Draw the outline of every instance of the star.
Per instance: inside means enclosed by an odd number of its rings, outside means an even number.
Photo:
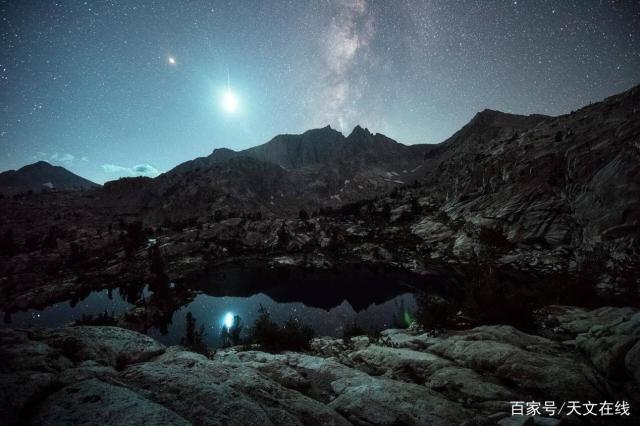
[[[176,57],[170,56],[167,59],[168,63],[173,66],[177,65],[177,62],[175,58]]]

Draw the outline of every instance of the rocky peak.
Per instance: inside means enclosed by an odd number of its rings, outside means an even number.
[[[442,143],[442,147],[451,146],[456,146],[460,144],[474,144],[483,141],[494,139],[500,134],[512,134],[533,127],[539,123],[549,118],[548,116],[540,115],[536,114],[527,116],[508,113],[489,109],[485,109],[477,114],[463,127]]]
[[[52,168],[56,167],[45,161],[39,161],[32,164],[24,166],[19,170],[40,170],[45,169]]]
[[[63,170],[67,170],[60,166],[55,166],[45,161],[39,161],[34,163],[24,166],[16,171],[14,173],[25,174],[37,174],[57,172]]]
[[[0,174],[0,192],[7,194],[12,194],[30,190],[35,191],[39,191],[46,188],[69,189],[85,189],[100,186],[75,174],[60,166],[55,166],[45,161],[39,161],[16,170],[10,170]]]
[[[313,136],[322,137],[322,136],[331,138],[340,137],[344,137],[341,132],[334,129],[329,125],[321,128],[311,129],[304,132],[301,136]]]
[[[504,127],[504,126],[519,127],[523,124],[540,121],[549,117],[538,114],[533,114],[528,116],[510,113],[489,109],[484,109],[476,114],[467,125],[484,126],[495,127],[499,126]]]
[[[371,133],[367,128],[363,128],[359,125],[356,125],[350,134],[347,138],[349,140],[357,138],[369,137],[373,135]]]
[[[506,119],[513,114],[505,113],[500,111],[489,109],[485,109],[475,114],[470,123],[483,124],[487,124],[489,125],[501,119]]]
[[[209,158],[215,162],[223,162],[235,157],[239,154],[235,151],[227,148],[216,148],[212,153]]]

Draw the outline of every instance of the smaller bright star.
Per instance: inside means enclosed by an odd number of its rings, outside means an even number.
[[[177,63],[176,59],[174,58],[176,57],[169,56],[167,60],[170,65],[176,65]]]

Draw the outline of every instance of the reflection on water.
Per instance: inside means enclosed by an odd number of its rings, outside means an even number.
[[[167,328],[167,334],[163,336],[157,328],[153,328],[147,333],[165,344],[176,344],[184,334],[186,313],[191,312],[197,320],[197,326],[205,325],[205,343],[216,347],[221,345],[220,334],[226,314],[240,315],[244,324],[251,325],[258,318],[258,311],[261,305],[268,310],[273,320],[282,325],[290,317],[300,320],[309,325],[321,336],[341,336],[343,327],[355,323],[367,330],[380,330],[394,326],[395,321],[400,321],[405,311],[413,312],[416,307],[414,295],[406,293],[380,304],[373,304],[357,312],[346,300],[329,310],[308,306],[300,302],[279,303],[262,293],[246,297],[225,296],[217,297],[201,294],[191,303],[178,309],[173,315],[171,323]]]
[[[221,331],[224,319],[228,314],[239,315],[245,325],[244,333],[257,318],[262,305],[277,323],[282,324],[289,318],[297,319],[312,327],[318,336],[341,336],[344,327],[355,323],[365,330],[378,331],[404,322],[407,312],[416,312],[416,299],[404,285],[403,276],[360,267],[339,271],[299,271],[265,270],[264,266],[239,265],[234,264],[203,275],[199,280],[182,284],[178,289],[172,282],[164,286],[152,285],[151,289],[133,286],[120,289],[96,291],[79,301],[60,302],[43,309],[32,309],[5,315],[5,326],[18,328],[63,326],[79,320],[84,316],[97,316],[106,312],[118,317],[136,306],[147,306],[147,311],[158,313],[145,328],[148,334],[166,344],[178,344],[185,333],[187,312],[191,312],[197,321],[196,327],[204,326],[206,344],[217,347],[221,345]],[[199,293],[193,300],[184,297],[185,288],[195,289]]]
[[[134,305],[128,302],[117,288],[115,291],[106,289],[101,291],[92,292],[85,298],[76,303],[72,301],[68,301],[57,303],[43,309],[30,309],[26,311],[21,311],[10,314],[3,312],[4,320],[4,325],[8,327],[21,328],[60,327],[79,319],[84,315],[96,316],[106,312],[115,316],[120,315],[132,308]]]
[[[104,313],[118,317],[126,317],[128,327],[146,332],[166,344],[178,344],[185,333],[187,312],[191,312],[197,322],[196,327],[205,329],[205,342],[212,346],[219,346],[224,317],[240,316],[246,332],[257,318],[260,305],[266,309],[274,321],[283,324],[289,317],[301,321],[313,328],[317,335],[341,336],[343,328],[356,323],[362,329],[373,331],[408,323],[412,316],[406,313],[416,314],[419,322],[431,328],[466,328],[483,324],[509,324],[525,330],[534,326],[532,315],[534,309],[544,303],[581,305],[587,300],[584,289],[568,291],[552,279],[545,280],[536,275],[525,275],[507,268],[501,270],[490,265],[472,265],[460,276],[446,274],[425,276],[376,266],[350,265],[328,270],[278,267],[244,261],[222,265],[182,282],[172,283],[166,278],[150,283],[148,287],[131,285],[125,288],[76,295],[76,300],[54,304],[46,308],[8,314],[0,311],[5,319],[5,326],[18,328],[41,327],[59,327],[81,319],[83,315],[95,317]]]

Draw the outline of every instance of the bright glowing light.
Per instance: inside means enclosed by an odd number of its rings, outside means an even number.
[[[226,313],[223,320],[223,324],[227,329],[231,328],[233,324],[234,318],[233,314],[231,312],[227,312],[229,313]]]
[[[175,58],[171,56],[169,56],[168,59],[169,64],[172,65],[176,65],[176,63],[177,63]]]
[[[238,106],[238,100],[235,94],[230,90],[226,90],[222,98],[222,105],[225,110],[230,113],[232,113],[236,111]]]

